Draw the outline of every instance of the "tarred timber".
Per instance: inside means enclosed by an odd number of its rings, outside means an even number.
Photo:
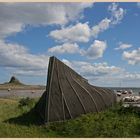
[[[88,81],[69,67],[55,57],[54,56],[50,58],[48,70],[48,74],[46,90],[43,94],[36,106],[36,110],[40,115],[44,122],[44,123],[60,121],[63,121],[77,117],[83,114],[94,112],[99,112],[116,103],[116,96],[113,92],[113,91],[106,88],[98,87],[89,84]]]

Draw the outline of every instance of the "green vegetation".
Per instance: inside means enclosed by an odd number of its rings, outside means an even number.
[[[37,114],[32,109],[37,101],[37,99],[35,99],[25,98],[20,100],[0,99],[0,137],[140,137],[140,112],[134,108],[133,107],[125,108],[121,107],[121,105],[119,104],[103,112],[97,113],[99,114],[94,113],[83,115],[75,119],[64,122],[60,122],[52,123],[46,126],[45,125],[41,125],[41,121]],[[28,111],[31,110],[30,112]]]
[[[35,103],[34,99],[27,97],[26,98],[22,98],[19,102],[19,107],[23,107],[26,106],[30,108],[33,107]]]

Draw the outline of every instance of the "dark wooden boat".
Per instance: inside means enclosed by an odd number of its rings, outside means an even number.
[[[81,114],[85,114],[93,112],[99,112],[113,105],[116,101],[116,95],[113,91],[106,88],[97,87],[89,84],[88,81],[69,67],[55,57],[50,57],[48,71],[47,83],[46,90],[35,107],[37,111],[45,123],[59,121],[64,121],[70,119],[72,119],[81,115]]]

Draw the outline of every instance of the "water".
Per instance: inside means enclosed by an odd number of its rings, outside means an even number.
[[[37,97],[41,97],[45,90],[13,90],[9,91],[5,90],[0,90],[0,98],[4,98],[15,97],[29,97],[33,98]],[[34,92],[34,93],[31,92],[35,91]]]
[[[36,92],[32,93],[32,90],[13,90],[9,91],[5,90],[0,90],[0,98],[4,98],[15,97],[29,97],[33,98],[37,97],[41,97],[45,90],[41,90],[43,89],[39,90],[33,90]],[[131,89],[133,91],[134,95],[138,95],[139,91],[140,93],[140,88],[128,88],[116,87],[112,87],[109,89],[116,90],[127,90],[127,91]]]

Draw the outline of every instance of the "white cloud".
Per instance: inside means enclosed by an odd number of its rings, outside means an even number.
[[[111,24],[116,24],[120,23],[124,16],[126,12],[123,8],[122,8],[117,5],[119,4],[113,3],[108,7],[108,9],[111,13]]]
[[[87,56],[88,58],[93,59],[101,58],[102,57],[105,50],[106,50],[107,46],[106,42],[104,41],[95,40],[87,50],[83,52],[83,55]]]
[[[120,42],[119,45],[120,46],[114,49],[117,50],[122,50],[127,49],[132,47],[132,44],[129,44]]]
[[[48,60],[49,57],[46,55],[38,55],[30,54],[27,49],[23,46],[21,46],[17,44],[9,44],[4,42],[0,40],[0,66],[3,67],[11,68],[15,68],[19,70],[26,71],[26,72],[29,71],[36,71],[37,74],[37,71],[44,70],[47,68]]]
[[[55,39],[60,41],[63,42],[88,42],[90,37],[90,29],[88,25],[88,23],[77,23],[76,25],[67,27],[65,28],[61,28],[63,29],[51,31],[49,35]]]
[[[138,50],[128,51],[124,51],[123,54],[123,58],[128,61],[129,64],[133,65],[140,64],[140,48],[136,49]]]
[[[114,66],[109,66],[106,62],[102,63],[91,63],[83,61],[70,61],[65,59],[61,60],[66,64],[72,68],[77,72],[89,80],[89,82],[93,83],[97,83],[98,79],[101,82],[106,82],[103,80],[105,80],[104,78],[114,77],[119,74],[123,72],[124,70],[122,68]]]
[[[134,73],[130,72],[126,72],[125,76],[124,77],[125,79],[130,80],[140,80],[140,72],[132,72]]]
[[[100,33],[110,28],[111,25],[119,24],[123,18],[126,12],[124,9],[119,7],[118,4],[114,3],[111,3],[113,4],[109,5],[108,10],[111,14],[111,17],[109,18],[105,18],[102,20],[96,25],[92,27],[91,31],[91,35],[96,38]]]
[[[28,71],[15,68],[14,69],[10,69],[11,72],[12,70],[14,75],[25,76],[47,76],[47,70],[46,69],[42,70],[36,70],[38,71],[32,70],[28,70]],[[9,70],[9,69],[8,68],[8,70]]]
[[[78,23],[75,25],[67,27],[64,27],[58,30],[51,31],[49,35],[58,41],[65,42],[88,42],[90,40],[91,36],[96,37],[94,38],[98,37],[99,33],[100,33],[108,29],[112,25],[120,23],[120,22],[123,18],[125,13],[125,11],[124,9],[119,7],[118,4],[114,3],[112,3],[108,8],[111,14],[111,16],[112,17],[108,18],[107,17],[102,20],[96,25],[91,28],[89,27],[88,23]]]
[[[82,74],[89,77],[92,76],[100,76],[98,77],[105,75],[116,74],[121,71],[121,68],[113,66],[108,66],[108,64],[106,63],[96,63],[92,64],[87,62],[74,62],[74,66],[75,68],[77,64],[77,68],[79,68],[79,69],[78,71]]]
[[[70,54],[79,53],[80,50],[79,46],[75,43],[74,44],[68,43],[64,43],[66,44],[58,45],[48,49],[48,52],[52,53],[57,54],[69,53]]]
[[[92,3],[1,3],[0,6],[0,37],[5,37],[8,35],[22,31],[23,27],[26,25],[31,25],[36,26],[45,25],[43,26],[55,24],[61,25],[64,25],[71,21],[75,20],[81,17],[84,9],[92,6],[94,4]]]
[[[122,72],[122,69],[118,67],[114,66],[109,66],[106,62],[102,63],[93,63],[93,64],[88,62],[82,61],[71,61],[71,62],[65,59],[63,60],[62,61],[74,69],[78,72],[85,76],[102,76],[108,74],[116,74],[120,72],[121,70]]]
[[[99,24],[92,27],[92,35],[95,37],[97,37],[99,33],[100,33],[108,29],[110,25],[111,20],[107,18],[106,18],[102,20]]]
[[[101,86],[120,86],[120,82],[122,86],[140,86],[133,81],[140,80],[140,72],[128,72],[124,69],[120,67],[108,65],[106,62],[102,63],[91,63],[83,61],[70,61],[65,59],[61,60],[66,64],[72,68],[77,72],[87,79],[88,79],[88,81],[94,85]],[[134,82],[134,84],[131,83]]]
[[[79,48],[79,46],[73,42],[88,42],[90,38],[92,32],[92,36],[97,37],[99,33],[100,33],[106,30],[112,25],[120,23],[124,16],[125,10],[114,3],[108,8],[111,13],[111,18],[107,18],[107,17],[102,20],[96,25],[91,28],[89,27],[88,23],[77,23],[76,25],[72,26],[65,27],[71,21],[75,21],[83,16],[83,12],[85,8],[91,7],[94,4],[90,3],[1,3],[0,6],[0,67],[5,67],[8,69],[12,69],[13,72],[20,75],[46,75],[46,71],[48,62],[48,56],[44,54],[40,55],[31,54],[27,48],[18,44],[6,43],[4,40],[7,36],[15,34],[22,31],[26,25],[39,26],[57,25],[61,25],[64,27],[60,30],[53,31],[49,34],[57,40],[64,42],[64,44],[50,48],[50,52],[57,53],[79,53],[89,58],[96,59],[102,57],[104,52],[107,47],[107,43],[103,41],[95,40],[89,48],[84,50]],[[110,66],[106,63],[96,63],[92,64],[87,62],[75,61],[71,62],[67,60],[62,60],[82,75],[87,77],[92,80],[96,78],[100,81],[106,82],[108,77],[117,78],[122,71],[121,68],[114,66]],[[134,64],[140,63],[140,49],[136,50],[129,52],[124,52],[124,57],[129,63]],[[122,76],[129,79],[130,78],[135,79],[135,77],[139,78],[140,73],[127,73],[126,75],[122,74],[119,78]],[[56,33],[61,32],[61,36]],[[128,47],[121,47],[126,49]]]
[[[7,43],[5,42],[5,38],[9,36],[17,33],[23,31],[26,26],[27,25],[31,25],[32,27],[54,25],[59,25],[64,26],[68,23],[72,21],[76,21],[77,20],[83,16],[83,12],[85,8],[91,7],[94,3],[40,3],[36,2],[38,3],[1,3],[0,6],[0,67],[5,67],[6,69],[10,69],[14,72],[20,74],[32,75],[34,74],[38,75],[38,73],[44,73],[46,70],[48,62],[48,56],[44,54],[36,55],[38,54],[31,54],[24,46],[14,43],[16,44]]]
[[[24,27],[22,23],[8,22],[10,21],[5,22],[7,21],[0,21],[0,37],[1,39],[7,37],[8,35],[15,34],[18,32],[21,32],[22,31]]]
[[[55,46],[48,49],[49,54],[50,53],[57,54],[65,54],[63,53],[76,54],[74,53],[81,54],[79,55],[85,56],[90,59],[97,59],[102,57],[104,52],[105,51],[107,47],[107,43],[104,41],[95,40],[90,46],[88,49],[83,49],[79,47],[75,42],[74,44],[68,43],[63,43],[65,44]]]

